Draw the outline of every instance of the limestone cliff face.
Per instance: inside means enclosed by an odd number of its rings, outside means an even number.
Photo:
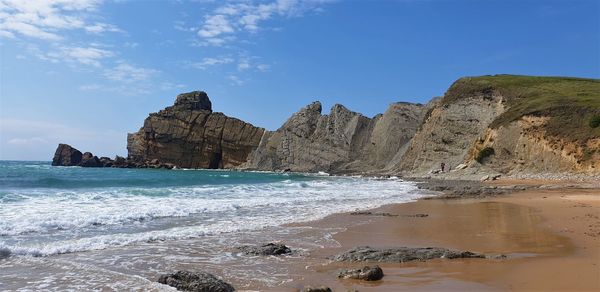
[[[442,162],[451,167],[464,163],[471,148],[477,139],[481,136],[496,117],[503,112],[502,96],[490,92],[486,94],[476,95],[445,105],[442,100],[433,105],[423,124],[412,140],[407,150],[396,169],[402,172],[412,175],[423,175],[434,169],[439,169]]]
[[[337,173],[375,172],[380,171],[399,158],[403,148],[414,134],[421,121],[423,112],[423,106],[414,104],[400,103],[391,105],[385,114],[369,118],[349,110],[343,106],[338,104],[332,107],[329,115],[321,115],[322,107],[319,102],[314,102],[291,116],[280,129],[273,132],[266,132],[259,146],[244,167],[251,169],[267,170],[322,171]]]
[[[464,173],[499,173],[512,175],[581,173],[595,175],[600,174],[600,128],[592,128],[589,124],[589,118],[600,114],[600,81],[589,79],[497,75],[460,79],[452,85],[444,97],[429,104],[430,109],[420,129],[414,136],[399,163],[393,170],[409,176],[426,176],[433,171],[440,169],[440,163],[446,163],[446,169],[463,164],[469,168]]]
[[[264,128],[259,128],[235,118],[229,117],[221,113],[212,112],[212,105],[206,93],[197,91],[178,95],[174,105],[166,108],[156,113],[151,113],[139,131],[128,135],[127,147],[130,160],[138,162],[158,160],[162,163],[170,163],[183,168],[233,168],[245,162],[252,151],[257,147],[264,132]]]
[[[484,161],[485,165],[501,173],[511,174],[530,173],[573,173],[596,174],[600,173],[600,154],[595,150],[600,149],[600,137],[588,140],[584,144],[574,143],[546,133],[543,127],[548,121],[548,117],[525,116],[516,121],[496,129],[488,128],[479,140],[475,142],[467,157],[467,161],[473,161],[480,151],[486,147],[494,149],[494,154]]]

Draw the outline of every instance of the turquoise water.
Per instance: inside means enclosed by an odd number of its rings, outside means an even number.
[[[0,166],[0,257],[40,256],[108,249],[158,241],[173,241],[262,229],[284,224],[318,219],[334,213],[372,208],[385,204],[411,201],[421,196],[413,185],[397,179],[378,180],[355,177],[334,177],[308,174],[201,170],[178,170],[54,167],[48,162],[25,162],[1,161]]]
[[[270,183],[288,179],[299,180],[309,180],[313,178],[300,174],[222,171],[218,170],[180,170],[170,171],[162,169],[136,169],[102,168],[58,167],[51,166],[49,162],[0,161],[0,198],[10,190],[32,188],[63,189],[75,189],[121,187],[142,187],[146,188],[159,187],[185,187],[206,185],[241,184],[251,184]]]

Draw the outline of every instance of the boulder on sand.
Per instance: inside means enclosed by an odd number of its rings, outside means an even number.
[[[355,279],[367,281],[376,281],[382,279],[384,275],[382,269],[377,265],[372,267],[366,266],[361,269],[353,269],[343,270],[338,273],[338,278],[349,279]]]
[[[331,288],[330,288],[326,286],[319,286],[315,287],[311,286],[306,286],[300,291],[303,292],[332,292]]]
[[[235,288],[231,285],[209,273],[203,272],[178,271],[175,273],[161,275],[158,280],[159,283],[168,285],[174,287],[179,290],[201,292],[230,292],[235,291]]]
[[[442,258],[452,259],[459,258],[485,258],[484,255],[467,251],[459,251],[436,247],[417,248],[405,247],[382,249],[378,249],[367,246],[363,246],[361,247],[356,247],[348,251],[333,257],[332,259],[336,261],[351,261],[349,262],[360,261],[389,262],[399,263],[413,261],[423,261],[431,259]]]

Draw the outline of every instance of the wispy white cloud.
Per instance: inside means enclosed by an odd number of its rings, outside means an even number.
[[[184,62],[184,67],[193,68],[202,70],[206,70],[207,68],[219,65],[229,64],[234,62],[234,59],[230,57],[225,56],[223,57],[208,57],[204,58],[199,62]]]
[[[201,45],[221,46],[229,41],[236,39],[236,34],[242,32],[254,33],[260,30],[263,22],[278,17],[296,17],[301,16],[308,12],[316,12],[321,11],[323,3],[332,2],[332,0],[276,0],[269,2],[264,2],[248,1],[227,3],[218,7],[210,14],[205,16],[201,27],[197,30],[197,34],[202,40]]]
[[[75,61],[81,64],[94,66],[99,67],[100,65],[100,60],[106,58],[111,57],[115,54],[113,52],[103,49],[92,47],[62,47],[62,56],[66,58],[70,58]]]
[[[264,64],[258,64],[256,67],[259,71],[264,72],[269,71],[270,67],[270,65]]]
[[[250,64],[249,59],[245,58],[241,58],[238,64],[238,70],[240,71],[244,71],[250,69]]]
[[[168,81],[160,81],[161,71],[155,69],[138,66],[124,61],[119,61],[115,66],[103,69],[103,75],[107,82],[94,83],[86,84],[79,86],[79,90],[84,91],[97,91],[108,92],[126,96],[137,96],[144,95],[159,91],[165,91],[179,89],[186,87],[184,84]]]
[[[244,84],[245,82],[245,80],[244,80],[239,77],[235,75],[229,75],[228,78],[230,81],[232,86],[233,85],[240,86]]]
[[[86,91],[93,91],[100,90],[102,87],[100,85],[96,84],[87,84],[79,86],[79,90]]]
[[[162,82],[160,85],[160,89],[165,91],[168,90],[181,89],[187,87],[183,84],[179,83],[166,82]]]
[[[121,62],[114,67],[104,70],[104,76],[110,80],[122,82],[126,83],[130,83],[142,81],[148,81],[160,72],[160,71],[154,69],[135,66],[125,62]]]
[[[72,64],[79,64],[88,65],[96,67],[100,67],[103,59],[111,57],[115,55],[112,51],[96,47],[68,46],[64,45],[60,46],[55,46],[47,52],[41,50],[37,45],[29,44],[26,49],[30,54],[42,60],[54,63],[64,62]]]
[[[211,15],[206,18],[202,27],[198,32],[198,36],[209,39],[217,37],[223,34],[233,33],[234,31],[233,25],[231,24],[229,20],[225,15],[218,14],[216,15]]]
[[[111,24],[101,23],[95,23],[95,24],[88,26],[85,27],[85,30],[90,33],[94,33],[97,34],[105,32],[122,32],[122,30],[115,26]]]
[[[186,27],[185,22],[181,21],[177,20],[179,21],[175,21],[173,27],[174,29],[182,31],[193,31],[196,29],[192,27]]]
[[[8,140],[7,143],[9,144],[22,146],[23,145],[35,145],[46,144],[49,142],[45,139],[40,137],[31,137],[27,138],[13,138]]]
[[[257,56],[245,56],[243,55],[239,58],[237,68],[239,72],[246,71],[250,71],[250,70],[263,72],[268,71],[270,67],[268,64],[260,63],[261,58]]]
[[[66,30],[82,30],[91,33],[113,32],[120,31],[117,27],[111,24],[96,22],[91,22],[87,20],[89,12],[95,11],[103,1],[101,0],[0,0],[0,36],[9,37],[15,37],[18,35],[30,38],[52,41],[60,40],[64,38],[62,32]]]
[[[139,45],[139,43],[135,42],[125,42],[123,45],[124,47],[133,49],[134,48],[138,47]]]
[[[67,32],[75,30],[95,35],[106,32],[123,32],[119,28],[112,24],[95,21],[97,12],[104,0],[0,0],[0,37],[16,38],[23,44],[26,52],[42,60],[54,63],[66,63],[72,65],[81,65],[97,67],[102,67],[103,60],[118,55],[112,49],[108,50],[106,45],[95,42],[83,45],[81,41],[71,41]]]

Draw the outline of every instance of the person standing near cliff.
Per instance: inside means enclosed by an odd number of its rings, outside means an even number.
[[[444,172],[445,167],[445,163],[443,161],[441,164],[441,172]]]

